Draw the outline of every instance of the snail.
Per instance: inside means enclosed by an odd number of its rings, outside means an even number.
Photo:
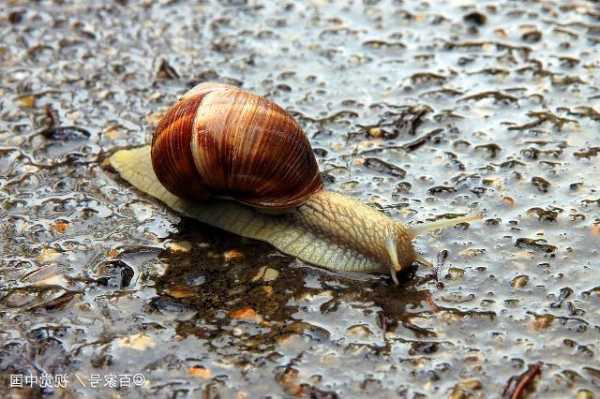
[[[165,114],[155,130],[151,145],[115,152],[108,161],[121,176],[138,189],[158,199],[179,213],[241,236],[268,242],[281,251],[314,265],[337,271],[368,272],[389,272],[397,285],[396,273],[416,261],[428,265],[432,265],[416,253],[411,240],[418,234],[479,219],[482,215],[473,215],[410,226],[394,220],[373,208],[350,197],[324,189],[317,162],[307,138],[296,120],[281,107],[263,97],[226,84],[202,83],[185,93]]]

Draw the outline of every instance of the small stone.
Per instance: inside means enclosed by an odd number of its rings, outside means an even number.
[[[229,312],[228,315],[231,318],[239,320],[259,322],[262,321],[262,317],[252,308],[248,306],[235,310]]]
[[[63,234],[67,229],[69,225],[69,222],[64,220],[58,220],[52,224],[52,228],[57,232],[61,234]]]
[[[395,194],[406,194],[410,192],[412,185],[408,182],[401,182],[396,185],[396,190]]]
[[[186,253],[191,251],[192,247],[192,246],[191,242],[187,241],[174,241],[166,244],[166,248],[171,252],[176,254],[179,253]]]
[[[110,258],[116,258],[119,254],[120,253],[118,249],[117,248],[113,248],[108,251],[107,256]]]
[[[234,327],[231,332],[232,336],[239,337],[243,335],[244,334],[244,330],[238,327]]]
[[[482,386],[480,381],[476,379],[467,379],[461,381],[455,385],[450,395],[450,399],[465,399],[475,397],[475,392],[474,391],[481,390]]]
[[[448,274],[447,272],[446,279],[447,279],[455,281],[458,280],[462,280],[464,276],[464,270],[459,268],[452,267],[448,269]]]
[[[363,166],[365,162],[364,158],[356,158],[352,161],[355,166]]]
[[[155,347],[156,343],[152,337],[139,333],[133,335],[121,338],[117,340],[117,343],[120,347],[133,349],[141,351],[151,348]]]
[[[109,90],[100,90],[97,95],[99,99],[104,100],[108,99],[114,93]]]
[[[484,185],[493,187],[498,188],[503,188],[502,177],[498,176],[490,176],[488,177],[487,177],[481,181]]]
[[[188,375],[199,378],[204,379],[211,379],[212,377],[212,373],[210,369],[200,366],[195,366],[188,368]]]
[[[470,258],[484,254],[487,251],[483,248],[469,248],[460,252],[459,255]]]
[[[243,259],[244,258],[244,254],[240,251],[236,249],[232,249],[232,250],[225,251],[223,254],[224,260],[227,262],[235,261],[239,261]]]
[[[35,106],[36,100],[35,96],[31,95],[26,95],[19,97],[18,100],[19,105],[23,108],[34,108]]]
[[[279,276],[279,271],[275,269],[269,268],[265,271],[263,278],[263,281],[268,282],[270,282],[276,280]]]
[[[178,299],[190,297],[197,295],[194,291],[187,287],[175,287],[167,288],[165,291],[166,294],[174,298]]]
[[[36,258],[37,262],[42,263],[48,263],[56,260],[61,256],[60,252],[52,248],[43,248],[40,253]]]
[[[515,207],[516,202],[513,198],[508,196],[504,196],[502,199],[502,202],[507,206],[511,207]]]
[[[544,314],[542,315],[536,315],[533,321],[531,322],[530,326],[533,330],[538,331],[544,330],[548,328],[552,323],[555,317],[552,315],[548,314]]]
[[[253,282],[261,281],[266,282],[270,282],[275,280],[279,277],[279,273],[276,269],[270,268],[266,266],[264,266],[259,269],[257,273],[251,280]]]
[[[163,97],[163,93],[162,93],[159,91],[154,91],[154,92],[148,95],[148,101],[156,101]]]
[[[370,136],[376,138],[380,138],[384,136],[383,131],[378,127],[373,127],[368,130],[369,137]]]
[[[515,288],[522,288],[526,286],[528,284],[529,278],[527,275],[519,275],[514,278],[511,282],[512,287]]]
[[[22,172],[25,173],[30,173],[32,174],[38,171],[39,169],[40,168],[34,165],[24,165],[22,168]]]
[[[346,332],[347,335],[352,337],[361,338],[365,338],[370,336],[374,334],[372,332],[366,325],[358,324],[360,325],[355,325],[348,328]]]
[[[119,259],[112,259],[110,260],[104,261],[93,268],[92,275],[96,280],[99,285],[112,289],[122,289],[128,287],[135,275],[133,268],[123,261]]]

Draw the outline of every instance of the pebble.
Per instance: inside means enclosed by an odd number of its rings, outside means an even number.
[[[483,248],[470,248],[463,250],[458,254],[464,257],[468,257],[469,258],[478,256],[483,254],[487,251]]]
[[[187,287],[183,287],[181,286],[179,287],[175,287],[167,288],[165,291],[166,294],[174,298],[178,299],[190,297],[194,296],[197,294],[195,292]]]
[[[514,278],[511,282],[512,287],[515,288],[521,288],[525,287],[528,283],[529,279],[529,277],[525,275],[519,275]]]
[[[48,263],[56,260],[61,256],[60,252],[52,248],[43,248],[40,252],[40,253],[36,258],[37,262],[42,263]]]
[[[542,314],[544,315],[539,315],[535,316],[534,320],[530,323],[530,327],[535,331],[539,331],[547,329],[552,323],[555,317],[553,315],[547,314]]]
[[[505,204],[504,205],[514,208],[516,204],[516,202],[512,197],[508,196],[504,196],[501,201]]]
[[[244,258],[244,254],[240,251],[236,249],[232,249],[232,250],[225,251],[223,254],[224,259],[226,262],[237,261],[241,260]]]
[[[194,366],[189,368],[188,369],[188,375],[202,379],[211,379],[212,377],[212,373],[210,369],[200,366]]]
[[[370,336],[374,334],[372,332],[366,325],[360,324],[349,327],[348,330],[347,328],[346,334],[351,337],[360,338],[365,338]]]
[[[279,277],[279,271],[275,269],[266,266],[262,266],[258,271],[257,274],[253,277],[251,281],[254,282],[260,281],[267,282],[271,282],[275,280]]]
[[[476,379],[467,379],[459,382],[455,385],[449,397],[451,399],[463,399],[475,397],[473,390],[474,391],[481,390],[482,386],[480,381]]]
[[[64,220],[58,220],[52,224],[52,228],[58,233],[62,234],[65,233],[65,232],[69,226],[69,222]]]
[[[459,268],[453,267],[452,267],[448,269],[448,273],[446,274],[446,278],[450,280],[456,281],[457,280],[462,280],[464,276],[464,270]]]
[[[188,241],[173,241],[166,244],[166,247],[171,253],[178,254],[190,252],[192,248],[192,243]]]
[[[140,333],[117,339],[117,343],[120,347],[133,349],[143,351],[147,349],[155,347],[156,343],[152,337]]]
[[[25,95],[18,98],[18,102],[20,107],[25,108],[34,108],[36,103],[36,99],[35,96],[31,95]]]
[[[368,132],[370,136],[375,138],[379,138],[383,137],[383,133],[381,129],[382,128],[376,127],[371,127]]]
[[[227,315],[231,318],[239,320],[259,322],[264,319],[252,308],[248,306],[239,309],[230,311]]]

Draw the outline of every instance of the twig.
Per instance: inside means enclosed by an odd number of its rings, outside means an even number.
[[[539,362],[528,366],[528,370],[519,376],[513,376],[509,379],[507,384],[503,392],[503,397],[507,399],[520,399],[524,397],[525,391],[528,387],[538,375],[541,375],[541,368],[543,364],[542,362]]]
[[[360,155],[365,155],[377,153],[387,150],[391,150],[396,149],[404,150],[408,152],[412,152],[420,147],[436,136],[442,133],[443,129],[439,128],[433,130],[414,140],[400,145],[394,145],[379,147],[362,151],[357,154]]]

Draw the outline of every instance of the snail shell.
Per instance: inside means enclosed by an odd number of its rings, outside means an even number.
[[[254,207],[280,209],[296,207],[304,202],[315,192],[324,189],[317,163],[307,138],[298,124],[285,110],[264,98],[228,85],[207,83],[195,87],[170,108],[159,124],[153,137],[151,157],[154,170],[160,182],[172,193],[186,199],[203,200],[210,196],[231,198]]]

